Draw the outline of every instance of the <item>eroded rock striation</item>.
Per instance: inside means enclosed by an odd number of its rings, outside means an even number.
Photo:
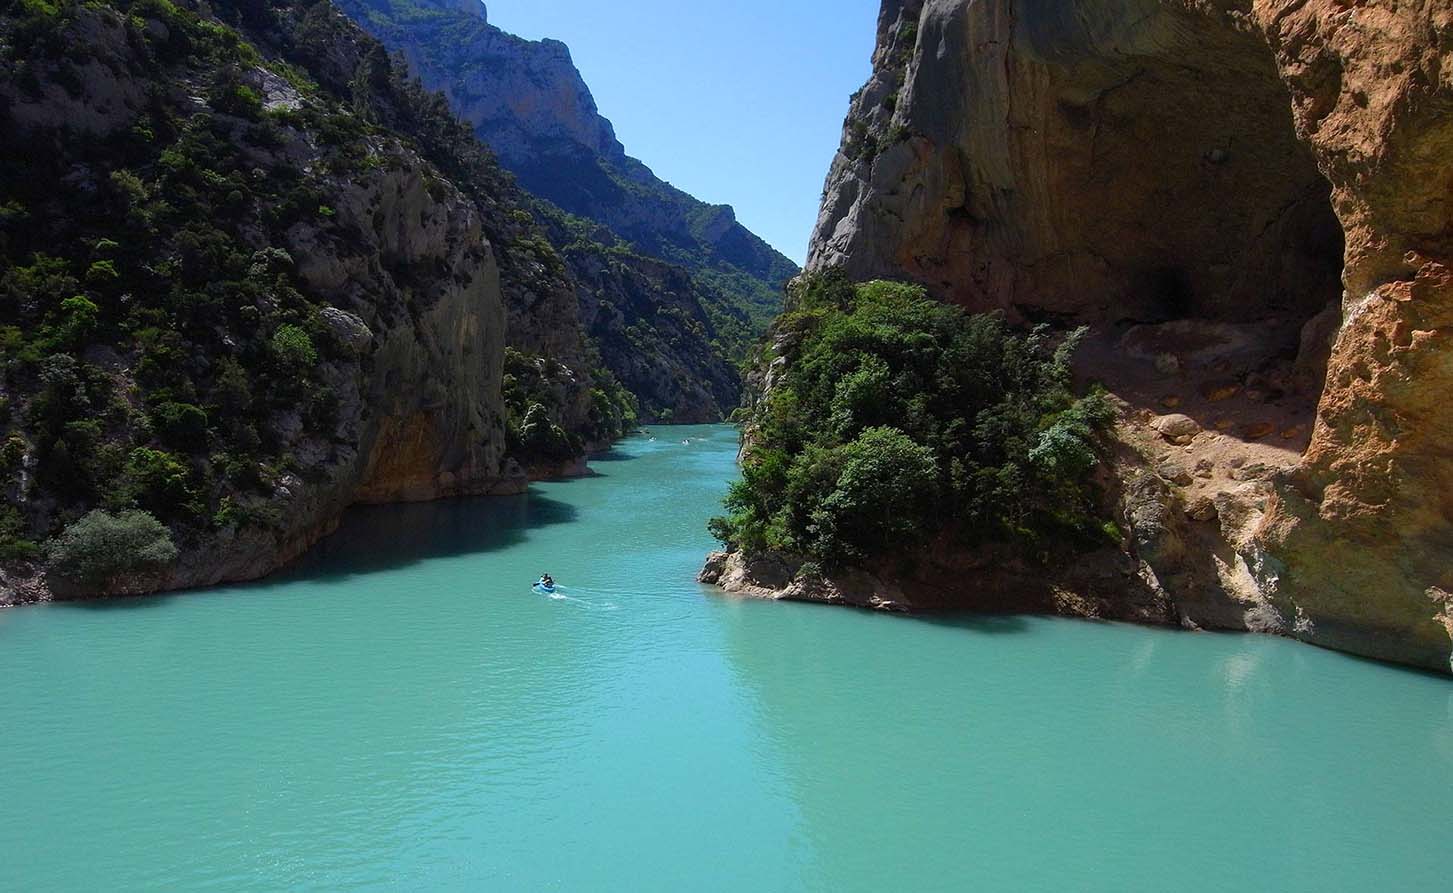
[[[1189,0],[884,0],[873,77],[853,101],[811,249],[809,268],[842,267],[855,278],[908,278],[971,310],[1002,310],[1015,320],[1091,324],[1081,371],[1103,382],[1121,402],[1116,491],[1141,580],[1168,599],[1182,624],[1277,631],[1322,645],[1447,672],[1453,668],[1453,497],[1448,324],[1453,291],[1453,11],[1446,3]]]

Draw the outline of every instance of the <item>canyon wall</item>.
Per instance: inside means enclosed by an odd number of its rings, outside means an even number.
[[[574,281],[524,205],[527,199],[440,99],[417,88],[378,45],[329,4],[154,4],[132,9],[70,3],[0,14],[0,309],[0,604],[190,587],[259,577],[286,563],[334,528],[348,505],[523,491],[529,477],[579,465],[581,449],[619,435],[621,419],[602,390],[612,381],[588,353]],[[120,518],[138,508],[156,517],[176,544],[177,559],[140,569],[113,555],[123,572],[81,578],[41,549],[96,509]],[[532,442],[517,431],[524,408],[508,405],[504,368],[510,343],[551,355],[547,379],[528,398],[549,404]]]
[[[539,201],[533,205],[577,280],[593,284],[580,293],[589,336],[600,345],[603,361],[639,399],[644,418],[716,422],[741,400],[736,364],[780,308],[782,285],[798,272],[796,265],[742,225],[730,206],[706,204],[657,177],[645,163],[627,154],[610,121],[602,115],[566,44],[553,40],[528,41],[490,24],[484,5],[464,0],[339,0],[339,6],[392,50],[402,54],[426,87],[442,91],[454,109]],[[630,349],[618,350],[625,328],[632,332]]]
[[[694,272],[704,269],[746,277],[726,295],[742,305],[769,311],[776,309],[781,284],[797,272],[794,264],[740,224],[730,206],[705,204],[657,177],[645,163],[627,154],[610,121],[600,113],[591,91],[573,61],[568,46],[557,40],[526,41],[491,24],[482,4],[444,0],[341,0],[339,6],[394,51],[402,52],[427,87],[442,91],[457,111],[532,193],[608,228],[648,254],[685,266]]]
[[[1123,454],[1117,463],[1128,548],[1142,566],[1141,578],[1176,604],[1182,623],[1275,631],[1357,653],[1449,672],[1453,615],[1453,470],[1448,446],[1453,414],[1444,401],[1453,372],[1447,325],[1453,298],[1453,9],[1443,2],[1239,0],[884,0],[872,79],[855,98],[827,184],[808,267],[842,267],[856,278],[908,278],[971,310],[1002,310],[1014,319],[1092,325],[1082,371],[1121,398]]]

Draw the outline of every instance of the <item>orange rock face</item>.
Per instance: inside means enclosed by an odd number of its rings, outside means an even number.
[[[1266,584],[1278,606],[1307,616],[1306,639],[1334,647],[1449,671],[1450,635],[1445,592],[1453,586],[1453,411],[1446,397],[1453,385],[1453,353],[1448,327],[1453,318],[1453,184],[1453,8],[1444,2],[1358,4],[1266,4],[1259,16],[1296,97],[1297,124],[1333,184],[1336,208],[1347,237],[1343,320],[1331,356],[1312,441],[1295,481],[1280,488],[1256,541],[1272,566]]]
[[[973,310],[1001,308],[1017,319],[1080,321],[1111,333],[1132,323],[1251,323],[1303,334],[1282,352],[1308,407],[1319,401],[1309,446],[1294,472],[1276,477],[1248,535],[1234,544],[1246,571],[1237,587],[1259,586],[1257,628],[1273,628],[1331,647],[1449,672],[1453,607],[1453,348],[1453,3],[1421,0],[885,0],[873,78],[856,99],[829,180],[808,266],[841,266],[857,277],[906,276]],[[1292,429],[1273,413],[1255,420],[1257,439]],[[1168,378],[1181,373],[1172,356],[1157,364]],[[1210,396],[1232,399],[1229,382]]]

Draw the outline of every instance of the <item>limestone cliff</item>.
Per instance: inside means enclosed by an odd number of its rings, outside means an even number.
[[[594,241],[571,241],[562,252],[576,286],[581,324],[599,350],[602,363],[637,396],[644,420],[694,424],[717,422],[729,415],[742,400],[739,376],[722,344],[730,338],[726,330],[749,325],[745,315],[728,313],[726,320],[687,270],[628,250],[606,248]]]
[[[1279,631],[1338,649],[1448,671],[1453,631],[1453,463],[1449,463],[1451,349],[1445,332],[1453,303],[1453,10],[1444,2],[1293,0],[884,0],[873,78],[855,98],[829,178],[808,266],[917,280],[943,299],[1023,320],[1088,322],[1096,330],[1082,369],[1122,399],[1121,509],[1144,581],[1173,601],[1182,623]]]
[[[262,576],[330,531],[348,504],[520,491],[526,467],[541,473],[576,462],[583,447],[621,433],[607,374],[593,367],[579,317],[574,285],[510,179],[437,97],[418,88],[378,45],[329,4],[139,3],[22,5],[0,15],[0,305],[0,602],[187,587]],[[95,508],[120,513],[139,507],[164,521],[180,552],[176,561],[141,572],[78,580],[35,547]],[[551,356],[558,370],[531,439],[523,439],[503,393],[507,343]]]
[[[798,271],[793,263],[740,224],[729,206],[706,204],[659,179],[643,162],[627,155],[609,120],[602,116],[566,45],[556,40],[527,41],[489,24],[483,5],[432,0],[342,0],[340,6],[393,50],[401,52],[428,87],[444,91],[453,106],[531,192],[569,212],[604,227],[642,254],[686,269],[692,276],[694,288],[710,306],[747,315],[758,332],[779,308],[781,285]]]

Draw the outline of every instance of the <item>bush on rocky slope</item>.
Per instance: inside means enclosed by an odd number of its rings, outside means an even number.
[[[7,426],[23,457],[4,488],[16,497],[15,475],[29,471],[36,487],[25,494],[26,526],[42,536],[91,506],[145,504],[170,522],[202,527],[229,485],[229,469],[279,464],[283,458],[266,422],[271,411],[299,403],[322,414],[333,397],[318,375],[319,360],[337,355],[284,250],[256,248],[259,239],[278,244],[282,230],[301,223],[328,229],[322,201],[329,175],[304,173],[270,151],[299,137],[296,128],[323,130],[348,116],[321,103],[273,116],[243,79],[265,63],[234,31],[160,0],[92,8],[73,3],[22,4],[18,17],[0,21],[5,56],[17,72],[12,103],[46,104],[49,92],[103,58],[110,83],[154,94],[129,125],[89,134],[81,122],[57,120],[50,127],[0,141],[0,190],[10,211],[0,233],[0,341],[4,342],[3,388],[16,409]],[[326,168],[344,174],[362,159],[341,148],[321,155]],[[197,90],[199,106],[185,110],[163,86],[170,82]],[[65,35],[94,35],[89,51],[62,50]]]
[[[711,523],[712,532],[729,545],[752,553],[770,550],[801,554],[829,566],[880,559],[893,550],[911,550],[942,534],[970,543],[1008,542],[1036,557],[1065,544],[1093,544],[1104,539],[1093,475],[1099,462],[1096,439],[1111,424],[1111,408],[1099,393],[1077,398],[1071,391],[1069,361],[1080,335],[1056,341],[1045,328],[1017,334],[996,315],[973,315],[928,299],[920,287],[880,281],[854,285],[835,273],[800,279],[789,297],[789,312],[777,323],[771,349],[757,360],[770,382],[746,418],[748,442],[742,478],[725,500],[730,514]]]
[[[126,511],[116,515],[95,509],[71,525],[51,544],[52,557],[63,575],[75,580],[102,583],[123,574],[143,572],[165,565],[177,557],[178,551],[168,530],[154,516],[142,511]]]

